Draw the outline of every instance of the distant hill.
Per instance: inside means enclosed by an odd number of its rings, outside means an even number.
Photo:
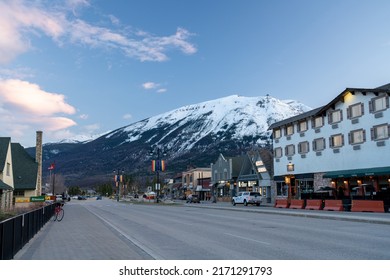
[[[168,167],[166,172],[172,174],[185,170],[188,165],[207,167],[216,160],[220,152],[227,156],[236,156],[256,146],[266,146],[271,144],[271,133],[267,128],[273,123],[302,113],[312,109],[294,100],[280,100],[269,96],[257,97],[246,97],[233,95],[228,97],[186,106],[116,129],[95,139],[86,141],[63,141],[59,143],[48,143],[43,146],[43,155],[44,173],[51,162],[56,161],[56,171],[65,176],[68,184],[88,185],[101,180],[105,180],[112,176],[112,170],[124,168],[129,173],[144,175],[151,174],[150,162],[153,157],[149,156],[150,147],[159,146],[168,152],[165,158]],[[35,156],[35,147],[25,149],[32,155]]]

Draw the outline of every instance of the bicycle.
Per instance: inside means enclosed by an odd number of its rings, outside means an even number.
[[[64,215],[63,203],[56,203],[56,205],[54,211],[53,221],[57,221],[59,222],[63,219]]]

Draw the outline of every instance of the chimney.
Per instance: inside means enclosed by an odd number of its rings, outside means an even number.
[[[36,158],[35,156],[36,161],[38,164],[37,185],[37,190],[36,188],[37,194],[39,197],[42,193],[42,131],[37,131],[36,134]]]

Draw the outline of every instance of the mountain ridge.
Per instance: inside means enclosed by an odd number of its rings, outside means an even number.
[[[86,180],[110,178],[113,169],[124,168],[130,173],[148,175],[152,174],[149,167],[151,158],[149,154],[151,147],[159,146],[168,152],[165,158],[168,165],[168,172],[173,173],[185,170],[188,165],[207,166],[215,160],[221,152],[230,156],[238,155],[254,147],[270,146],[271,132],[267,129],[273,123],[302,113],[312,109],[296,100],[280,100],[269,96],[247,97],[236,95],[231,95],[226,97],[185,106],[118,128],[100,136],[95,139],[77,143],[49,143],[43,145],[43,156],[44,166],[55,160],[58,171],[65,175],[71,184]],[[29,148],[31,154],[36,148]]]

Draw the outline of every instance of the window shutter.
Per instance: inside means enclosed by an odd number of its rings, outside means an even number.
[[[328,112],[328,124],[331,124],[332,122],[332,112]]]
[[[390,138],[390,125],[388,125],[388,135]]]
[[[329,146],[331,149],[334,145],[333,137],[331,135],[329,138]]]
[[[316,141],[314,139],[312,143],[313,149],[315,152],[317,149],[316,145]]]
[[[298,153],[301,153],[302,151],[302,146],[301,148],[302,144],[303,143],[299,143],[298,146]]]
[[[342,145],[343,147],[345,143],[344,142],[344,134],[341,135],[342,141]]]
[[[344,111],[340,110],[340,121],[343,121],[343,112]]]
[[[361,114],[364,115],[364,103],[361,103]]]
[[[363,142],[366,142],[366,130],[363,130]]]
[[[390,107],[389,102],[389,96],[386,96],[386,108],[389,108]]]
[[[374,128],[372,128],[370,129],[371,135],[371,140],[375,140],[375,133]]]
[[[348,143],[351,144],[352,142],[352,134],[350,133],[348,133]]]
[[[372,113],[374,110],[373,106],[373,102],[371,101],[369,101],[369,113]]]
[[[351,109],[349,106],[347,109],[347,119],[350,119],[351,117]]]

